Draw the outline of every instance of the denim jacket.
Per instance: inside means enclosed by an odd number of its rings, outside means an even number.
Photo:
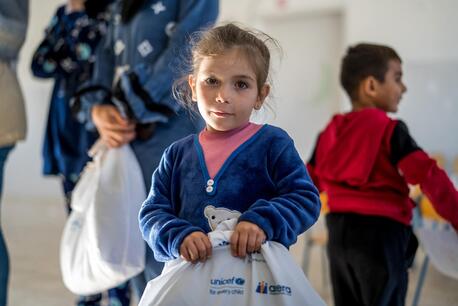
[[[183,70],[184,60],[189,54],[189,39],[192,33],[213,25],[218,13],[219,2],[215,0],[146,0],[143,7],[131,21],[125,24],[121,20],[120,0],[113,6],[112,21],[109,26],[107,33],[98,47],[93,77],[89,85],[99,85],[109,88],[119,81],[125,97],[134,114],[136,121],[142,123],[167,122],[169,118],[161,112],[152,110],[167,108],[173,112],[178,112],[181,107],[172,97],[171,88],[174,81]],[[105,100],[102,92],[94,92],[83,96],[80,119],[87,123],[88,128],[93,128],[89,114],[91,106]],[[149,96],[148,103],[136,93],[135,86],[131,82],[132,72],[136,77],[140,86]]]

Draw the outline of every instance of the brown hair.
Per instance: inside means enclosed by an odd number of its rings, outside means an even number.
[[[252,66],[257,78],[257,85],[259,93],[269,76],[270,62],[270,51],[267,45],[269,42],[279,49],[279,44],[270,36],[260,31],[255,31],[241,28],[233,23],[224,25],[215,27],[206,31],[196,33],[192,38],[192,58],[189,65],[190,71],[184,76],[175,82],[173,92],[176,99],[188,105],[192,104],[191,91],[187,83],[187,75],[196,73],[199,69],[201,63],[204,58],[217,56],[223,54],[232,48],[238,48],[248,59]]]
[[[391,60],[397,60],[402,62],[400,57],[393,48],[383,45],[363,43],[348,47],[346,55],[342,59],[340,78],[341,84],[352,101],[357,100],[358,99],[357,92],[360,82],[369,76],[372,76],[381,82],[384,82],[386,72],[388,71],[388,62]]]

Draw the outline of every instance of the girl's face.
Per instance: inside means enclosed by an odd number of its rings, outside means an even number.
[[[266,83],[259,91],[257,87],[257,77],[252,67],[243,53],[236,48],[232,48],[223,54],[212,57],[204,57],[198,70],[194,75],[190,75],[188,80],[192,91],[192,97],[193,101],[197,101],[199,111],[206,123],[207,130],[212,131],[228,131],[242,126],[248,123],[253,109],[260,109],[270,89]]]

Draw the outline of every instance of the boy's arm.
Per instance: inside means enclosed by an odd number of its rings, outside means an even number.
[[[396,164],[408,183],[414,185],[419,184],[422,191],[429,199],[440,216],[449,221],[456,230],[458,230],[458,192],[444,170],[440,168],[435,160],[431,158],[420,148],[417,145],[409,133],[407,127],[402,121],[399,120],[393,131],[391,139],[391,153],[392,161]]]
[[[186,220],[178,218],[175,210],[171,202],[171,179],[170,175],[172,167],[173,160],[170,146],[164,153],[159,165],[153,175],[151,190],[148,197],[143,204],[140,210],[139,217],[140,227],[143,237],[153,251],[156,260],[163,262],[175,259],[180,256],[179,250],[184,238],[193,232],[198,231],[205,232],[199,227],[194,226]]]
[[[264,230],[268,240],[276,241],[288,247],[297,241],[297,236],[303,232],[315,223],[319,215],[321,205],[318,192],[311,180],[304,164],[295,148],[292,140],[289,139],[281,145],[275,145],[276,149],[269,158],[272,162],[269,170],[272,180],[275,185],[278,196],[268,200],[264,199],[259,199],[245,212],[240,216],[239,221],[247,221],[255,224]]]

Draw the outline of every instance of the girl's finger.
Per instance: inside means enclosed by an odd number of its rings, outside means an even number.
[[[206,250],[206,254],[207,258],[211,257],[212,253],[212,246],[210,241],[208,237],[209,236],[205,236],[202,240],[205,246]]]
[[[252,234],[248,236],[247,240],[247,244],[246,249],[247,253],[251,253],[255,251],[256,250],[256,246],[257,238],[258,235]]]
[[[198,256],[197,260],[199,260],[202,262],[203,262],[207,259],[206,248],[206,247],[202,239],[196,239],[194,240],[197,250],[198,254],[196,255]]]
[[[194,263],[198,260],[198,251],[196,247],[193,242],[187,245],[187,249],[189,256],[191,262]]]
[[[186,261],[191,261],[189,255],[189,254],[186,247],[182,245],[180,248],[180,254],[182,258]]]
[[[254,251],[259,251],[261,248],[262,244],[265,240],[265,236],[263,235],[258,235],[256,239],[256,241]]]
[[[246,232],[241,232],[238,239],[238,246],[237,251],[238,257],[244,258],[246,256],[247,244],[248,236]]]
[[[232,235],[230,241],[232,257],[233,256],[235,257],[239,255],[237,255],[237,249],[239,236],[239,232],[235,231],[234,231]]]

